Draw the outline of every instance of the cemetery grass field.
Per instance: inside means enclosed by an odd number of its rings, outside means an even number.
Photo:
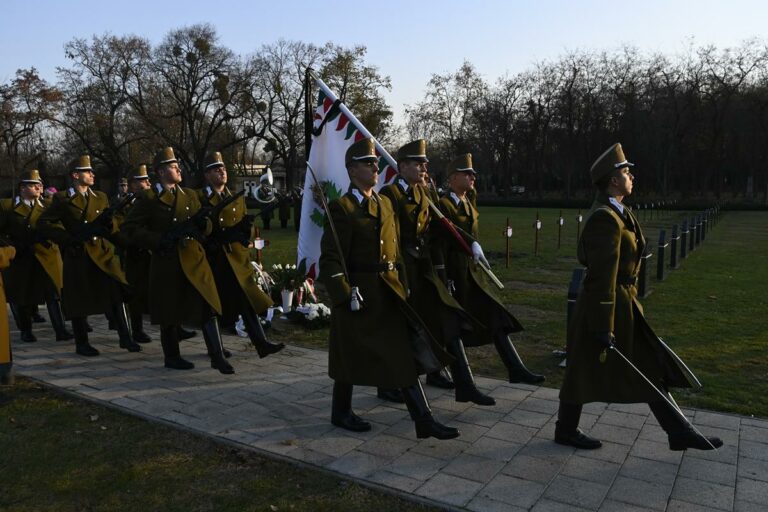
[[[363,510],[421,512],[437,510],[360,486],[325,473],[266,458],[188,433],[147,421],[56,392],[20,377],[13,388],[0,387],[0,396],[12,397],[13,401],[0,407],[0,475],[0,510],[19,512],[123,512],[146,511],[191,512],[207,511],[238,512],[301,512]]]
[[[703,389],[696,391],[679,390],[674,393],[682,405],[768,418],[768,264],[765,259],[768,252],[768,212],[723,212],[719,221],[697,248],[662,282],[656,280],[658,230],[666,228],[668,238],[672,227],[692,212],[665,212],[636,212],[654,255],[651,261],[651,295],[642,300],[646,316],[656,331],[686,362],[703,384]],[[512,338],[528,367],[547,375],[546,387],[560,387],[563,372],[552,352],[565,346],[567,289],[572,270],[578,265],[575,255],[577,210],[562,210],[565,223],[562,231],[561,248],[557,249],[557,227],[560,209],[539,210],[542,226],[539,236],[539,256],[533,256],[535,209],[523,208],[480,207],[481,242],[496,274],[506,284],[501,296],[526,330]],[[264,253],[265,265],[294,261],[296,238],[292,229],[274,229],[261,233],[271,243]],[[310,347],[327,348],[327,330],[304,331],[278,318],[270,335],[277,339]],[[504,378],[505,371],[492,346],[467,349],[475,374]],[[503,230],[508,217],[513,228],[510,268],[505,268]]]

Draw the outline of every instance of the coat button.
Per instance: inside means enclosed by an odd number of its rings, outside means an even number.
[[[176,222],[177,220],[177,219],[175,216],[173,219],[173,222]]]
[[[220,222],[223,222],[224,220],[224,218],[220,218]]]
[[[382,240],[380,240],[380,244],[383,245],[384,243],[384,241]]]
[[[191,209],[187,206],[186,209],[187,210]]]

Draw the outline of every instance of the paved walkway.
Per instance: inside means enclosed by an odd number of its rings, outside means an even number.
[[[105,323],[94,317],[91,341],[103,352],[99,359],[75,356],[71,342],[14,343],[16,372],[126,411],[229,441],[263,453],[279,455],[426,500],[447,509],[481,511],[553,511],[570,510],[631,511],[747,511],[768,510],[768,421],[697,410],[686,411],[706,433],[721,436],[726,446],[715,452],[671,452],[666,445],[666,438],[645,405],[633,406],[593,404],[586,407],[581,426],[605,443],[601,450],[579,451],[552,442],[557,406],[557,390],[479,378],[478,385],[497,399],[497,407],[485,408],[453,402],[451,393],[426,387],[437,418],[462,430],[462,437],[451,441],[418,440],[404,406],[381,402],[369,388],[357,388],[353,402],[355,410],[374,424],[372,432],[356,434],[333,427],[329,421],[331,382],[326,375],[327,353],[289,346],[279,354],[261,360],[244,339],[227,336],[224,343],[234,353],[231,361],[238,373],[225,377],[209,367],[201,338],[182,343],[182,353],[197,365],[193,371],[164,370],[157,330],[147,330],[156,341],[146,346],[141,354],[131,354],[117,348],[116,333],[106,331]],[[53,339],[51,330],[35,325],[40,339]]]

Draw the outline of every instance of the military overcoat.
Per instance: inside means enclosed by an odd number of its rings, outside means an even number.
[[[132,314],[149,313],[148,305],[150,265],[151,261],[151,251],[137,243],[122,230],[122,224],[135,203],[136,197],[117,214],[114,219],[116,232],[114,236],[120,252],[127,280],[131,288],[129,305]]]
[[[336,246],[328,223],[321,240],[320,277],[331,298],[332,308],[329,347],[329,376],[335,380],[352,384],[396,388],[409,386],[415,383],[419,374],[434,371],[450,363],[451,358],[435,341],[417,315],[407,303],[407,288],[399,246],[399,224],[389,199],[374,193],[370,199],[366,199],[357,189],[351,188],[349,192],[329,204],[329,212],[338,231],[340,249]],[[363,299],[361,311],[350,311],[351,286],[357,286]],[[344,274],[342,257],[349,271],[349,281]]]
[[[38,229],[62,248],[63,272],[62,305],[66,318],[80,317],[108,312],[114,303],[123,300],[123,287],[127,286],[127,281],[113,243],[105,237],[95,236],[84,242],[78,240],[77,234],[84,226],[98,217],[108,206],[108,197],[102,192],[88,189],[85,195],[78,193],[73,187],[54,194],[51,204],[38,219]]]
[[[30,306],[42,303],[51,289],[60,295],[63,284],[63,265],[59,248],[55,243],[40,240],[41,234],[37,229],[37,223],[46,206],[41,200],[35,200],[32,208],[18,196],[0,201],[0,234],[5,235],[17,249],[17,253],[9,268],[4,271],[4,277],[7,300],[17,305]]]
[[[260,314],[274,304],[271,298],[259,287],[257,277],[251,262],[250,249],[239,242],[217,243],[216,236],[225,236],[228,231],[242,222],[247,213],[246,200],[242,196],[224,208],[218,218],[213,219],[212,243],[206,245],[206,251],[214,276],[222,305],[225,322],[235,321],[246,304]],[[217,205],[224,199],[209,187],[198,190],[198,196],[202,205],[212,207]],[[255,235],[251,221],[249,228],[248,240],[253,239]],[[225,189],[227,197],[230,192]]]
[[[627,207],[622,214],[602,193],[594,203],[585,223],[578,245],[578,259],[587,269],[582,291],[578,296],[568,330],[567,365],[560,395],[561,400],[572,403],[605,402],[628,403],[658,401],[660,397],[616,354],[608,350],[604,363],[599,360],[603,349],[595,339],[598,332],[613,332],[616,338],[616,347],[659,387],[691,387],[694,383],[650,327],[643,316],[643,309],[637,298],[636,282],[646,241],[636,218]]]
[[[454,296],[470,315],[478,320],[484,326],[465,336],[464,340],[465,346],[477,346],[493,343],[493,332],[511,333],[522,331],[523,327],[517,319],[509,312],[493,290],[493,286],[471,256],[464,252],[459,244],[453,242],[446,235],[446,268],[449,279],[453,281],[455,288]],[[445,216],[458,227],[472,236],[475,240],[479,239],[479,212],[468,198],[462,200],[451,191],[440,200],[440,207]]]
[[[469,316],[452,296],[438,275],[435,265],[444,265],[444,248],[432,231],[442,229],[434,221],[428,202],[430,191],[421,185],[412,186],[400,177],[393,183],[380,189],[380,194],[389,198],[398,217],[400,230],[401,251],[405,266],[410,294],[407,300],[442,346],[445,342],[442,325],[446,309],[452,314],[458,315],[469,325]]]
[[[211,269],[203,247],[198,240],[191,238],[180,239],[173,250],[166,252],[159,251],[164,233],[192,217],[201,207],[197,194],[193,189],[178,187],[175,193],[165,189],[158,183],[153,188],[137,193],[137,199],[122,224],[122,231],[138,245],[152,251],[149,274],[149,309],[152,323],[164,326],[179,324],[199,324],[214,314],[221,314],[221,304]]]

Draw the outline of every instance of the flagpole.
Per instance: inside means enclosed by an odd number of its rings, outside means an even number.
[[[338,108],[360,132],[366,138],[373,138],[376,148],[379,153],[393,169],[398,170],[397,164],[393,157],[387,152],[379,142],[356,117],[347,107],[343,102],[339,102]],[[334,102],[338,101],[338,98],[331,90],[315,73],[313,69],[308,69],[308,73],[314,80],[319,89],[330,99]]]

